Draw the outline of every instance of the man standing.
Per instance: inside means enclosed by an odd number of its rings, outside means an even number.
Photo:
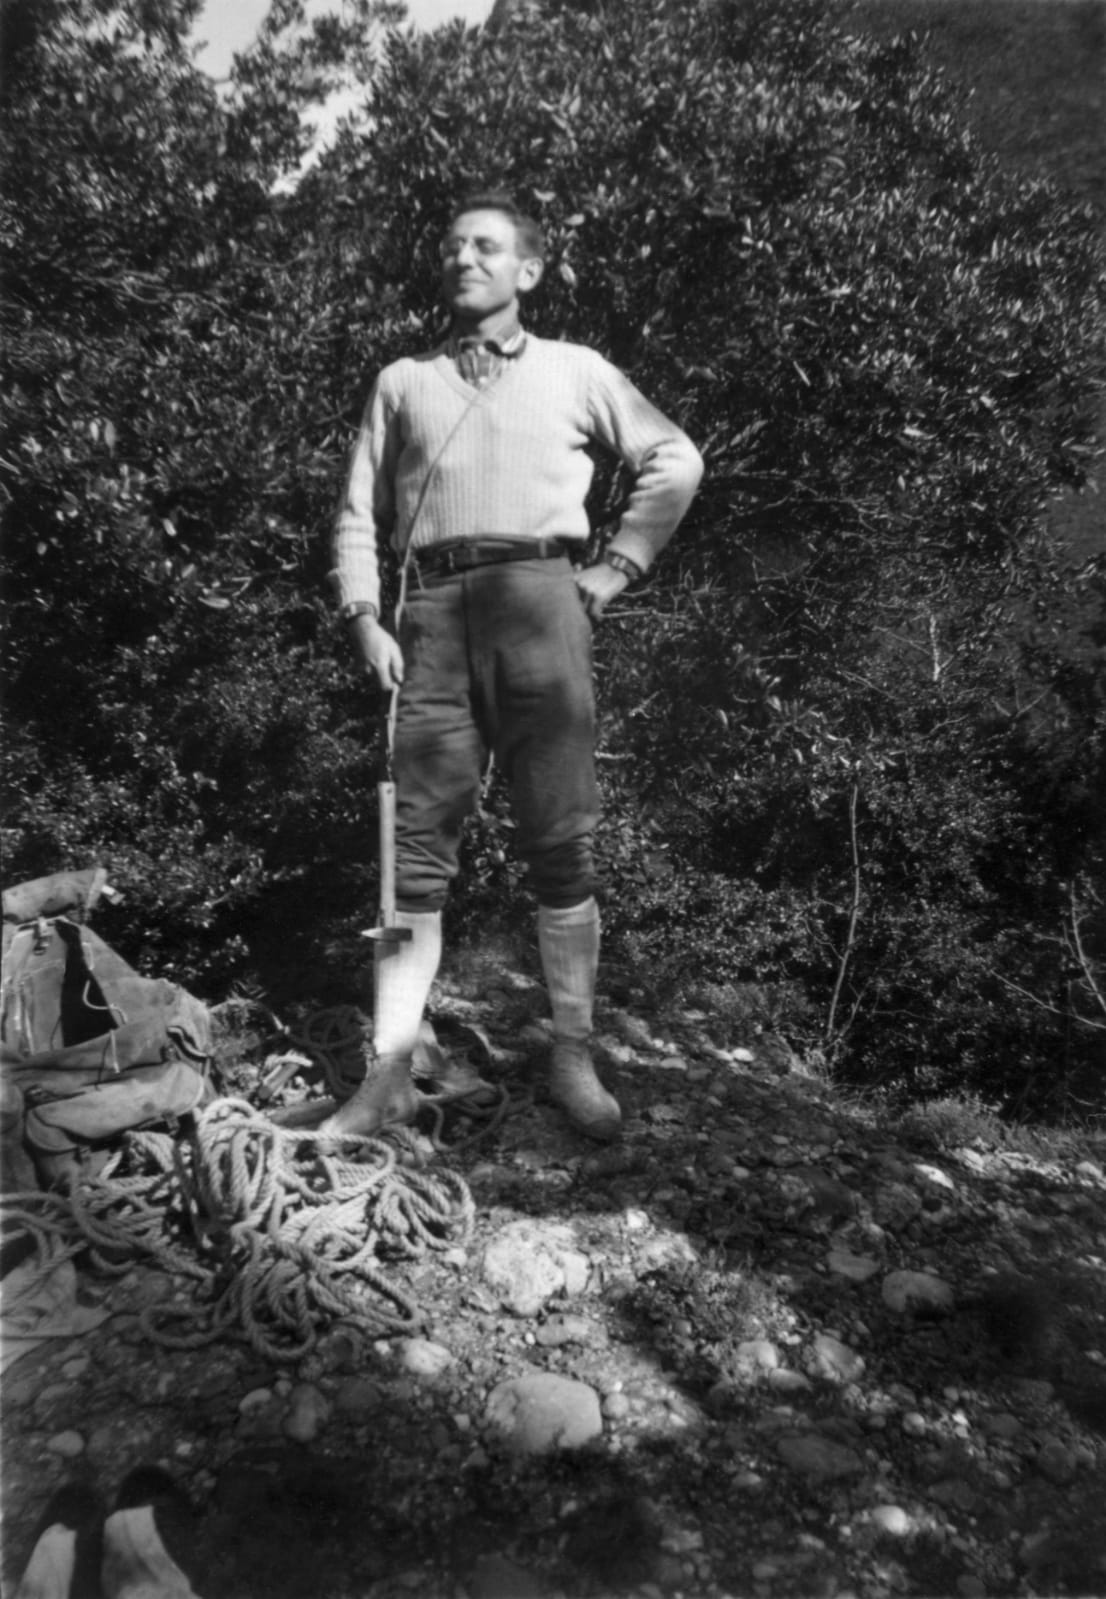
[[[361,658],[385,691],[399,689],[395,731],[397,922],[410,939],[389,948],[378,969],[373,1062],[356,1094],[324,1125],[326,1131],[368,1134],[387,1121],[413,1120],[418,1102],[410,1074],[413,1050],[441,951],[441,913],[457,864],[462,825],[475,804],[489,751],[509,784],[519,850],[537,897],[539,949],[552,1008],[554,1041],[548,1079],[550,1095],[582,1133],[605,1141],[619,1135],[619,1103],[599,1083],[589,1049],[600,935],[591,839],[598,819],[590,629],[626,585],[642,575],[674,532],[698,485],[703,465],[692,443],[601,356],[584,347],[537,338],[519,326],[520,301],[542,278],[544,247],[539,229],[503,194],[481,194],[455,207],[441,251],[443,295],[453,318],[446,344],[420,357],[402,359],[381,371],[366,408],[334,534],[332,580]],[[590,533],[584,505],[593,470],[587,448],[594,441],[619,455],[635,482],[604,560],[580,570],[569,561]],[[397,639],[379,620],[378,551],[387,539],[404,565]]]

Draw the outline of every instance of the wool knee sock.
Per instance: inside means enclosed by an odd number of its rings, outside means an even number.
[[[115,1511],[105,1522],[102,1586],[107,1599],[198,1599],[188,1577],[174,1561],[162,1541],[155,1519],[153,1506],[147,1505]]]
[[[374,968],[374,999],[375,1007],[373,1041],[378,1057],[410,1059],[417,1041],[424,1010],[441,959],[441,912],[396,912],[396,926],[411,930],[411,940],[401,943],[380,945],[376,953]]]
[[[13,1599],[68,1599],[76,1563],[76,1531],[62,1524],[55,1524],[44,1531],[36,1543],[28,1564]]]
[[[600,942],[600,920],[598,906],[594,898],[590,897],[578,905],[562,908],[538,905],[539,950],[551,1004],[555,1037],[566,1039],[584,1039],[591,1034]]]

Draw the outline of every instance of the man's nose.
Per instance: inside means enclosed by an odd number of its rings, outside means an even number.
[[[473,263],[477,257],[472,245],[466,241],[458,244],[454,257],[456,265],[463,266]]]

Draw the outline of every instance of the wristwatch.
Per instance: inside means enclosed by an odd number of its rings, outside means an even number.
[[[364,601],[353,601],[341,606],[339,614],[342,622],[348,622],[360,616],[369,616],[374,618],[378,617],[378,610],[374,604]]]
[[[632,583],[641,579],[644,575],[643,569],[632,559],[618,552],[608,552],[603,558],[606,564],[626,577]]]

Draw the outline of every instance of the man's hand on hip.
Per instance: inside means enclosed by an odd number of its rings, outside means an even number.
[[[575,580],[587,613],[593,622],[599,620],[609,603],[627,587],[629,581],[628,577],[605,562],[584,568],[576,573]]]
[[[369,615],[362,615],[354,618],[350,625],[357,651],[365,667],[375,675],[381,688],[388,691],[402,683],[404,676],[403,656],[396,640],[380,623],[378,619]]]

